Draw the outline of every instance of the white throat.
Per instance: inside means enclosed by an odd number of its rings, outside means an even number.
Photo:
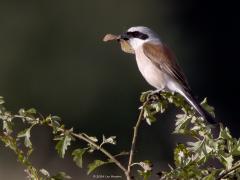
[[[148,41],[136,38],[132,38],[134,39],[130,39],[129,42],[133,49],[135,50],[139,48],[141,46],[146,42]]]
[[[159,38],[153,38],[145,40],[140,39],[136,38],[132,38],[134,39],[130,39],[129,42],[132,47],[135,51],[140,47],[142,47],[144,43],[160,44],[162,44]]]

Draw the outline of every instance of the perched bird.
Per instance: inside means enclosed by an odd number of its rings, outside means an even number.
[[[119,40],[124,41],[131,46],[127,49],[125,49],[126,52],[135,54],[137,64],[139,69],[141,73],[145,79],[151,86],[155,87],[157,92],[164,91],[176,92],[183,96],[185,99],[198,113],[201,116],[207,121],[212,124],[218,123],[217,122],[214,117],[205,110],[196,100],[192,94],[188,83],[181,69],[176,60],[176,58],[169,48],[162,42],[157,34],[153,31],[147,27],[141,26],[131,27],[125,32],[119,36]]]

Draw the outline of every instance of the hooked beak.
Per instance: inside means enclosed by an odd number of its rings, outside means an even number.
[[[130,36],[125,32],[120,35],[120,39],[122,39],[126,41],[130,39]]]

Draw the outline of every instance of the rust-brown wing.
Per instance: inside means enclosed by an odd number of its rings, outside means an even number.
[[[168,74],[172,77],[178,82],[183,85],[185,90],[189,91],[190,89],[190,88],[182,71],[176,60],[175,56],[173,54],[167,46],[162,44],[156,44],[144,43],[143,47],[143,51],[146,56],[157,66],[163,71]]]

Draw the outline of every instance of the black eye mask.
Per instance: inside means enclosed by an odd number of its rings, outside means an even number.
[[[149,36],[146,34],[142,33],[138,31],[135,31],[131,32],[127,32],[126,34],[131,37],[136,38],[143,39],[141,40],[146,40]]]

